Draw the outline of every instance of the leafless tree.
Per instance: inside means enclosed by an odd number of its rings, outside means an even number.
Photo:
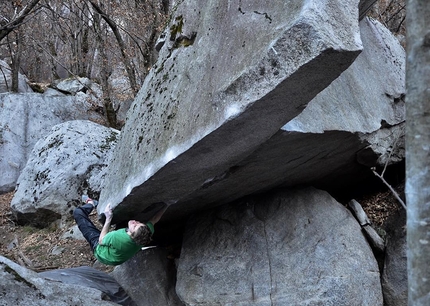
[[[15,0],[13,1],[3,1],[0,7],[1,8],[0,33],[0,42],[13,31],[28,19],[37,10],[40,0],[32,0],[25,4],[19,0]],[[14,12],[11,14],[3,14],[9,10]]]
[[[405,17],[406,19],[406,7],[405,0],[378,0],[373,6],[370,12],[370,16],[376,19],[386,26],[393,34],[398,35],[406,35]]]
[[[59,78],[80,76],[99,81],[103,88],[109,94],[107,86],[109,77],[116,67],[124,67],[125,75],[128,78],[132,96],[136,95],[149,69],[155,60],[154,44],[167,19],[169,0],[124,0],[120,1],[80,0],[15,0],[0,2],[0,58],[8,61],[16,77],[19,71],[35,82],[50,82]],[[113,114],[108,114],[115,109],[106,104],[111,98],[105,98],[106,115],[114,118]],[[130,99],[129,93],[118,98]],[[10,89],[18,87],[14,85]]]
[[[102,8],[97,2],[93,0],[89,0],[89,1],[95,10],[106,22],[109,26],[113,33],[117,41],[120,50],[122,55],[123,63],[126,69],[131,87],[134,93],[137,94],[138,88],[136,81],[135,72],[131,65],[131,61],[127,52],[127,48],[119,29],[117,25],[113,20]]]

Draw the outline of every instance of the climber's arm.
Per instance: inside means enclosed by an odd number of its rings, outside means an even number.
[[[168,206],[166,203],[165,206],[152,217],[149,221],[150,222],[153,224],[157,223],[161,218],[165,211],[167,210]]]
[[[106,219],[102,229],[101,233],[99,237],[99,243],[101,244],[103,239],[109,231],[113,215],[112,211],[110,207],[110,204],[108,204],[105,209],[105,211],[104,213],[106,217]]]

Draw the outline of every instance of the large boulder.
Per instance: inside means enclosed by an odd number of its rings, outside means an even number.
[[[98,195],[102,187],[104,177],[106,173],[106,169],[112,154],[112,150],[116,144],[119,131],[99,125],[90,121],[76,120],[60,124],[53,127],[50,134],[36,143],[27,163],[18,180],[16,191],[11,203],[11,208],[18,222],[22,224],[29,223],[38,226],[45,226],[58,219],[69,216],[71,211],[79,203],[82,192],[87,191],[90,196]]]
[[[184,237],[178,268],[176,291],[181,299],[187,305],[319,305],[382,306],[383,302],[378,266],[371,249],[362,233],[361,228],[349,211],[326,192],[311,188],[281,191],[254,198],[249,197],[240,202],[220,207],[212,212],[199,214],[190,219]]]
[[[282,130],[310,133],[323,133],[327,131],[345,131],[353,133],[370,134],[382,128],[398,125],[404,122],[405,116],[404,96],[405,92],[405,51],[398,41],[387,28],[374,19],[366,18],[360,22],[360,31],[363,44],[363,50],[352,65],[337,79],[314,99],[309,104],[303,112],[284,126]]]
[[[322,1],[271,1],[269,6],[266,1],[257,0],[242,2],[193,0],[179,3],[171,19],[167,41],[161,49],[158,60],[149,73],[142,88],[131,107],[101,195],[100,213],[109,202],[118,211],[117,218],[124,220],[136,215],[153,203],[178,201],[237,164],[275,133],[287,122],[299,114],[309,101],[325,88],[351,64],[362,49],[358,24],[358,0],[340,1],[336,0]]]
[[[103,115],[96,111],[99,109],[96,100],[92,99],[90,94],[79,93],[75,96],[66,96],[57,91],[52,90],[47,94],[30,93],[20,94],[0,94],[0,167],[2,170],[2,174],[0,178],[0,194],[14,190],[18,178],[22,170],[25,166],[32,149],[38,140],[46,136],[53,126],[68,121],[81,119],[84,120],[90,120],[104,124],[105,120]]]
[[[312,100],[301,114],[282,127],[277,133],[242,160],[228,169],[208,179],[193,192],[185,196],[167,211],[164,219],[181,218],[195,210],[230,202],[245,195],[266,190],[282,185],[287,187],[303,184],[314,184],[325,190],[342,191],[356,189],[357,184],[377,183],[377,179],[371,171],[371,167],[398,162],[404,158],[404,129],[405,107],[404,101],[405,85],[405,52],[395,37],[379,22],[366,18],[359,23],[364,49],[351,66],[329,86]],[[169,181],[169,188],[181,183]]]
[[[46,279],[34,272],[16,264],[5,257],[0,256],[0,285],[1,305],[51,306],[90,305],[119,305],[106,300],[106,295],[101,291],[86,286],[66,284],[56,281]]]

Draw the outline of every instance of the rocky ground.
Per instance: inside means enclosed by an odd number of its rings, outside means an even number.
[[[60,237],[68,230],[69,226],[62,229],[53,227],[44,229],[39,229],[28,226],[19,226],[13,221],[10,209],[10,203],[13,196],[13,192],[0,195],[0,255],[4,256],[21,265],[38,272],[54,269],[58,269],[82,266],[93,266],[95,260],[91,253],[90,247],[85,240],[65,239]],[[95,266],[104,271],[109,272],[112,268],[100,264]],[[90,217],[93,219],[94,224],[99,224],[95,210]],[[70,221],[70,226],[74,225],[73,221]]]
[[[53,269],[58,269],[82,266],[92,266],[106,272],[110,272],[113,268],[97,264],[95,266],[95,260],[86,241],[60,238],[69,227],[61,229],[55,227],[44,229],[38,229],[27,226],[19,226],[13,220],[10,210],[10,203],[13,196],[13,192],[0,195],[0,254],[23,266],[25,266],[37,272]],[[399,209],[403,209],[390,191],[386,191],[367,195],[357,200],[363,207],[375,227],[383,229],[387,218]],[[92,217],[95,224],[99,224],[96,220],[97,216],[94,211]],[[397,189],[400,195],[403,191],[403,186],[399,186]],[[71,221],[69,226],[73,226],[73,221]]]

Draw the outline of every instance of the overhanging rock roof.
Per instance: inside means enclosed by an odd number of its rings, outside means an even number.
[[[234,3],[227,1],[194,1],[182,1],[177,8],[168,32],[167,42],[160,51],[159,59],[148,75],[142,88],[130,109],[126,123],[122,131],[100,198],[99,213],[109,203],[115,208],[117,218],[124,220],[142,214],[149,205],[162,201],[172,203],[179,202],[247,157],[279,130],[284,124],[298,115],[313,98],[348,68],[362,49],[358,24],[358,1],[272,1],[268,6],[266,1],[250,1]]]

